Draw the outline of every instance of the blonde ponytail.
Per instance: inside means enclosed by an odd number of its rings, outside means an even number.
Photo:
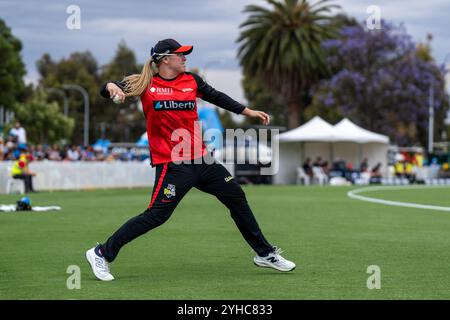
[[[126,97],[141,96],[148,86],[152,80],[154,73],[156,73],[156,67],[152,59],[149,59],[144,65],[142,70],[140,74],[134,74],[126,77],[121,81],[125,83],[125,85],[123,90]]]

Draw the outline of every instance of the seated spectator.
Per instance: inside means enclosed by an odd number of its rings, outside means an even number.
[[[312,165],[314,167],[321,167],[322,165],[322,160],[320,156],[318,156]]]
[[[22,149],[23,151],[23,148],[20,148],[16,146],[17,147],[13,148],[12,152],[14,159],[18,159],[20,155]]]
[[[70,149],[68,149],[67,154],[67,159],[71,161],[76,161],[80,160],[81,156],[79,149],[76,145],[72,145]]]
[[[60,158],[64,161],[69,161],[70,159],[68,157],[69,146],[68,145],[64,145],[62,149],[61,148],[59,152]]]
[[[4,154],[5,148],[4,142],[2,137],[0,137],[0,160],[1,162],[4,158]]]
[[[6,143],[4,147],[3,154],[4,154],[3,157],[4,160],[16,160],[16,158],[14,156],[15,146],[11,138],[8,138]]]
[[[416,179],[415,180],[415,176],[414,167],[412,163],[408,161],[409,162],[405,162],[404,169],[404,174],[406,178],[411,182],[409,183],[414,183]]]
[[[82,153],[82,160],[85,161],[94,161],[95,159],[95,152],[93,147],[88,145]]]
[[[371,170],[370,184],[371,183],[381,183],[381,180],[382,176],[380,171],[381,167],[382,164],[379,161]]]
[[[106,162],[115,162],[117,157],[111,153],[109,153],[105,159]]]
[[[306,160],[303,164],[302,166],[304,171],[305,171],[306,174],[312,178],[313,177],[313,173],[311,164],[311,160],[310,158],[306,158]]]
[[[323,161],[321,165],[323,171],[328,177],[330,169],[329,167],[328,162],[329,161]]]
[[[33,153],[34,157],[37,161],[41,161],[45,159],[45,153],[42,145],[40,144],[38,144],[34,150]]]
[[[360,177],[360,174],[358,170],[354,170],[353,165],[353,163],[349,162],[348,162],[345,167],[344,177],[353,184],[354,183],[356,179]]]
[[[104,161],[106,157],[105,156],[104,151],[103,153],[103,149],[94,149],[95,151],[95,160],[98,161]]]
[[[340,158],[335,158],[337,159],[333,162],[331,170],[329,175],[331,176],[329,177],[345,177],[346,173],[346,165],[345,161]]]
[[[28,164],[29,160],[26,154],[24,149],[21,149],[21,153],[18,160],[15,161],[11,170],[11,176],[15,179],[20,179],[24,180],[25,186],[25,192],[27,193],[31,192],[35,192],[34,188],[33,187],[32,178],[37,174],[35,173],[30,171],[28,167]]]
[[[55,161],[60,161],[62,160],[60,156],[60,150],[58,145],[54,145],[48,150],[47,151],[47,156],[48,160]]]
[[[364,158],[361,163],[360,166],[359,170],[360,172],[361,173],[366,172],[368,169],[368,162],[367,158]]]
[[[395,176],[399,178],[403,178],[405,175],[405,164],[404,160],[399,160],[401,161],[397,161],[394,166],[395,170]]]

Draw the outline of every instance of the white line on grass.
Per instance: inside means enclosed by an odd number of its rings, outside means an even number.
[[[450,211],[450,207],[446,207],[429,205],[425,205],[414,203],[403,202],[386,200],[369,197],[358,195],[359,193],[371,191],[401,190],[404,189],[416,189],[448,187],[448,186],[394,186],[380,186],[376,187],[368,187],[352,190],[347,193],[347,196],[353,199],[369,202],[382,204],[386,205],[407,207],[432,210],[445,211]]]

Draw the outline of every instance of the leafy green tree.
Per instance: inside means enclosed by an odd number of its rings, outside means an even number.
[[[323,46],[327,51],[327,60],[333,73],[332,77],[321,82],[315,93],[310,115],[318,114],[331,122],[336,122],[345,116],[365,128],[388,135],[394,143],[404,146],[416,144],[427,145],[430,87],[434,90],[434,128],[436,136],[440,137],[445,128],[443,123],[448,106],[448,95],[445,91],[445,82],[442,71],[432,58],[429,47],[422,45],[417,46],[403,28],[383,21],[381,30],[367,31],[363,25],[349,26],[342,27],[339,37],[325,42]]]
[[[137,141],[142,134],[146,131],[146,124],[141,111],[138,108],[138,99],[127,99],[124,104],[117,105],[110,101],[102,98],[99,102],[98,106],[103,112],[97,113],[93,116],[93,124],[106,129],[101,135],[113,141]],[[137,63],[136,56],[133,50],[129,48],[123,39],[118,45],[115,55],[109,63],[101,67],[100,80],[100,85],[108,81],[119,80],[123,79],[126,75],[141,73],[142,66]]]
[[[123,39],[118,45],[115,55],[109,63],[101,67],[102,71],[100,77],[102,81],[106,81],[117,80],[121,79],[128,75],[133,74],[140,73],[140,67],[137,63],[135,53],[127,46],[125,41]]]
[[[68,58],[64,58],[57,62],[53,61],[49,54],[45,54],[36,62],[38,70],[41,75],[39,83],[44,88],[57,88],[65,91],[68,98],[69,110],[69,116],[75,120],[75,126],[71,140],[72,143],[83,144],[84,116],[84,103],[82,95],[77,91],[64,89],[63,85],[68,84],[75,84],[81,86],[88,92],[90,105],[90,120],[97,113],[103,112],[97,106],[101,98],[98,93],[99,89],[98,64],[94,56],[88,51],[84,52],[74,52]],[[60,97],[52,92],[51,97],[58,101],[62,101]],[[91,125],[90,131],[91,143],[93,142],[93,130]]]
[[[134,52],[122,41],[118,46],[116,54],[108,64],[99,66],[95,58],[89,51],[72,53],[69,57],[55,62],[49,54],[44,54],[36,63],[41,76],[40,85],[46,88],[58,88],[64,91],[63,84],[76,84],[83,87],[88,93],[90,102],[90,144],[100,138],[107,138],[114,141],[136,141],[145,130],[142,114],[138,109],[136,100],[127,100],[124,104],[118,105],[101,97],[98,90],[105,81],[121,80],[125,75],[140,73],[141,66],[137,64]],[[65,90],[69,100],[69,116],[74,119],[76,124],[71,142],[78,144],[83,143],[84,103],[80,93],[73,90]],[[61,101],[61,97],[53,93],[49,96],[57,101]]]
[[[288,118],[288,111],[283,102],[283,97],[267,90],[266,89],[262,81],[256,77],[252,77],[245,74],[242,81],[242,85],[247,99],[251,108],[264,111],[271,116],[271,125],[287,126]],[[250,125],[256,125],[260,124],[259,119],[246,117],[245,120],[245,124]]]
[[[331,22],[332,17],[326,14],[339,6],[329,4],[329,0],[318,1],[313,4],[306,0],[284,0],[284,2],[273,0],[266,1],[273,6],[272,10],[254,5],[246,6],[244,12],[251,14],[240,26],[241,33],[237,41],[240,45],[238,55],[245,74],[251,77],[255,77],[261,80],[266,90],[283,97],[289,115],[288,120],[288,127],[292,128],[299,125],[306,104],[304,99],[313,84],[328,71],[325,61],[325,56],[321,46],[323,41],[332,37],[335,29]]]
[[[23,92],[24,88],[23,76],[25,75],[25,67],[21,59],[20,52],[22,49],[22,45],[19,39],[15,38],[12,34],[10,29],[1,18],[0,21],[0,86],[1,90],[0,99],[0,106],[3,106],[7,109],[12,109],[14,104]]]
[[[23,103],[16,103],[14,109],[15,117],[22,125],[26,129],[29,142],[33,144],[46,143],[56,143],[69,138],[72,134],[74,127],[74,120],[66,117],[62,114],[58,105],[55,101],[50,103],[47,100],[47,93],[38,88],[34,93],[29,100]]]

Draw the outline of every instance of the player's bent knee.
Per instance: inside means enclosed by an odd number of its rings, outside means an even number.
[[[146,222],[154,227],[161,225],[167,221],[170,217],[172,212],[157,210],[153,208],[147,208],[141,215],[145,220]]]

